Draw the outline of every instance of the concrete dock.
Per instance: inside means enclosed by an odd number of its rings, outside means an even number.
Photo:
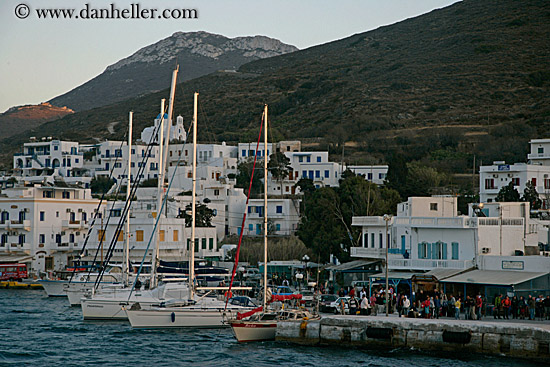
[[[523,323],[438,319],[416,319],[379,316],[375,317],[355,316],[328,316],[316,321],[290,321],[278,322],[276,340],[305,345],[324,346],[323,345],[375,348],[414,348],[424,350],[451,351],[499,355],[538,360],[550,360],[550,325],[546,323],[537,324],[531,321]]]

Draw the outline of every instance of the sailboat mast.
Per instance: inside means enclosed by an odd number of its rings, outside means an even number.
[[[126,215],[126,229],[125,244],[123,260],[123,280],[124,284],[128,284],[129,280],[129,257],[130,235],[130,207],[131,209],[130,200],[131,178],[131,167],[132,145],[132,137],[133,117],[133,113],[131,110],[129,113],[129,125],[128,148],[128,157],[127,178],[126,199],[128,207]]]
[[[265,124],[264,129],[264,286],[263,305],[263,309],[265,313],[267,301],[267,263],[268,259],[267,248],[267,234],[268,230],[267,225],[267,181],[268,177],[267,172],[268,146],[268,106],[265,104],[264,111]]]
[[[165,182],[165,176],[168,171],[168,157],[170,138],[171,136],[172,118],[174,103],[175,90],[177,78],[177,76],[179,69],[179,65],[177,65],[175,70],[173,71],[171,87],[169,103],[167,119],[166,133],[165,138],[165,142],[162,155],[163,164],[163,169],[159,172],[161,180],[162,193],[163,195],[166,193]]]
[[[191,234],[190,249],[189,272],[189,277],[190,299],[194,299],[194,270],[195,248],[195,241],[196,207],[195,196],[196,198],[196,180],[197,148],[197,117],[198,95],[199,95],[196,91],[194,94],[194,104],[193,127],[193,146],[192,179],[192,221]]]
[[[158,229],[158,226],[160,226],[160,222],[159,220],[157,227],[155,235],[156,240],[155,243],[155,248],[152,253],[151,270],[150,289],[156,288],[157,283],[157,264],[160,245],[160,241]],[[164,115],[165,99],[161,99],[161,111],[160,116],[161,116],[159,129],[160,129],[159,133],[160,135],[158,140],[159,146],[159,151],[158,168],[160,173],[162,170],[163,135],[164,131]],[[162,182],[157,175],[157,201],[156,216],[160,216],[160,209],[162,201]]]

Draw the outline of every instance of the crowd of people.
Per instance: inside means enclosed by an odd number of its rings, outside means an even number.
[[[428,294],[421,291],[411,299],[406,295],[397,293],[390,287],[388,297],[388,310],[389,314],[398,313],[401,317],[420,318],[433,318],[448,317],[458,319],[462,317],[467,320],[482,320],[485,316],[500,319],[550,320],[550,295],[511,296],[499,294],[495,295],[490,304],[481,294],[466,297],[449,295],[436,291]],[[385,289],[373,290],[369,298],[368,291],[364,288],[357,292],[353,287],[348,291],[342,288],[338,292],[339,297],[349,296],[349,314],[371,315],[386,314],[386,300]],[[345,305],[341,304],[341,312],[345,313]]]

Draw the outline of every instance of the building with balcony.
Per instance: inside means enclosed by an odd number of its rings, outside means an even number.
[[[550,139],[532,139],[530,142],[530,152],[527,157],[529,164],[542,165],[546,166],[550,166]]]
[[[42,272],[65,269],[79,253],[82,248],[90,223],[94,216],[100,201],[92,198],[89,189],[35,185],[31,187],[17,187],[2,189],[0,196],[0,253],[4,256],[16,256],[27,255],[32,259],[28,261],[29,271],[36,275]]]

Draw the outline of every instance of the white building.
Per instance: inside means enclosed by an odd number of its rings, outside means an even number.
[[[545,207],[548,207],[548,201],[550,198],[550,165],[530,164],[523,163],[507,164],[503,161],[496,161],[490,166],[480,166],[480,201],[485,203],[494,201],[500,190],[511,182],[522,196],[527,182],[531,182],[539,194],[540,198],[547,203]]]
[[[386,223],[382,217],[354,217],[351,225],[361,227],[361,246],[351,248],[351,254],[356,257],[385,258],[386,245],[389,241],[389,264],[391,269],[404,270],[430,270],[438,268],[459,269],[467,269],[476,265],[476,259],[481,255],[513,256],[527,251],[537,245],[538,238],[535,229],[529,221],[528,203],[494,203],[501,215],[495,216],[458,216],[456,197],[439,196],[441,197],[414,197],[398,205],[398,214],[388,222],[388,240],[385,239]],[[495,214],[496,209],[487,209],[487,215]]]
[[[389,166],[385,165],[365,165],[363,166],[347,166],[346,168],[353,172],[357,175],[361,175],[365,177],[365,179],[378,185],[383,185],[386,178]]]
[[[300,201],[295,199],[268,198],[268,211],[267,215],[268,221],[268,234],[273,235],[292,235],[297,229],[300,214],[299,209]],[[255,236],[263,235],[264,211],[264,199],[250,199],[247,211],[248,211],[244,229],[244,235]],[[240,235],[240,226],[238,232]]]
[[[258,159],[266,156],[269,157],[274,150],[273,147],[274,144],[270,143],[267,144],[267,153],[263,142],[260,142],[259,145],[255,142],[251,142],[249,143],[239,143],[237,147],[238,149],[238,160],[240,161],[245,160],[251,157],[253,158],[256,154],[256,149],[258,146]]]
[[[51,270],[61,270],[70,265],[73,258],[80,252],[91,221],[100,201],[92,198],[89,189],[43,186],[35,185],[31,187],[16,187],[2,190],[0,197],[0,254],[7,255],[20,255],[24,254],[32,256],[32,260],[28,269],[35,274]]]
[[[550,166],[550,139],[534,139],[530,141],[530,152],[527,157],[530,164]]]

